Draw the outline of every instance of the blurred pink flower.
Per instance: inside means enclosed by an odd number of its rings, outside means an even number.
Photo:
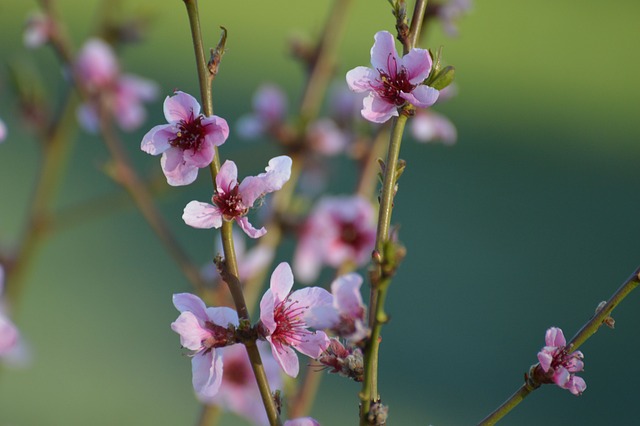
[[[157,98],[157,85],[152,81],[128,74],[121,74],[116,56],[111,47],[104,41],[97,39],[90,39],[83,46],[78,54],[74,67],[77,77],[92,97],[100,97],[101,103],[113,116],[120,128],[126,131],[130,131],[139,127],[146,118],[146,111],[142,104]],[[99,126],[99,102],[97,98],[81,104],[78,109],[77,114],[79,122],[87,131],[96,132]]]
[[[215,153],[215,147],[224,144],[229,134],[229,129],[227,123],[224,119],[214,115],[207,117],[200,113],[200,105],[194,97],[178,90],[173,96],[169,96],[165,99],[163,108],[165,117],[168,123],[155,126],[143,137],[141,145],[142,150],[152,155],[162,154],[161,166],[169,184],[173,186],[187,185],[196,180],[199,168],[208,167],[213,160]]]
[[[196,296],[188,293],[173,294],[173,305],[182,313],[171,325],[172,330],[179,334],[182,347],[192,351],[192,381],[194,389],[200,399],[206,400],[212,398],[218,391],[221,385],[223,377],[223,363],[221,351],[215,350],[233,343],[233,331],[228,329],[229,325],[238,326],[238,317],[236,311],[227,307],[211,307],[207,308],[202,300]]]
[[[331,329],[335,334],[352,342],[356,343],[362,340],[368,336],[369,332],[366,322],[366,309],[360,293],[360,288],[363,282],[362,277],[356,273],[352,273],[340,276],[333,281],[331,285],[331,293],[333,297],[332,304],[328,305],[315,306],[309,309],[305,318],[308,324],[312,327],[318,329]]]
[[[573,395],[579,395],[583,393],[586,388],[586,382],[581,378],[573,374],[583,370],[584,364],[582,360],[584,356],[581,351],[575,351],[570,353],[571,347],[567,347],[565,338],[561,329],[555,327],[551,327],[546,331],[545,338],[545,345],[537,356],[542,370],[546,373],[546,377],[561,388],[569,390]]]
[[[470,11],[472,7],[472,0],[449,0],[443,5],[439,6],[437,14],[441,21],[445,32],[448,36],[458,36],[458,29],[455,22],[462,16]]]
[[[20,334],[17,328],[13,323],[5,312],[4,302],[2,297],[3,293],[5,276],[4,267],[0,264],[0,358],[8,355],[17,348],[19,341]]]
[[[243,138],[250,139],[255,138],[266,133],[271,129],[278,125],[284,120],[287,107],[287,100],[282,90],[277,86],[273,84],[263,84],[257,90],[253,97],[252,103],[253,107],[253,113],[241,117],[237,124],[237,130],[239,135]]]
[[[320,199],[303,226],[294,258],[294,267],[297,278],[306,283],[313,281],[317,276],[322,265],[326,264],[333,267],[338,267],[345,262],[352,262],[358,266],[365,264],[370,258],[375,242],[375,213],[371,204],[363,198],[358,196],[342,196],[338,197],[327,197]]]
[[[269,422],[262,402],[260,393],[245,347],[239,344],[218,349],[222,354],[225,367],[219,392],[211,398],[200,398],[201,402],[218,405],[248,419],[257,425],[268,426]],[[265,342],[257,342],[268,381],[272,390],[282,388],[281,370],[270,352],[264,348]]]
[[[420,108],[425,108],[434,104],[438,97],[438,90],[422,84],[429,75],[432,65],[432,60],[428,50],[415,48],[403,57],[399,57],[396,50],[393,35],[386,31],[381,31],[375,34],[375,42],[371,50],[371,63],[374,68],[356,67],[347,73],[346,79],[350,89],[358,93],[369,92],[363,103],[362,115],[367,120],[378,123],[386,122],[393,116],[398,116],[398,108],[408,103]]]
[[[321,154],[328,156],[333,156],[345,151],[349,141],[349,137],[339,128],[334,121],[328,118],[322,118],[310,124],[308,128],[308,138],[312,149]]]
[[[6,139],[7,133],[7,129],[5,124],[3,120],[1,118],[0,121],[0,142],[2,142]]]
[[[419,142],[441,141],[444,145],[451,145],[455,143],[457,139],[457,132],[455,126],[447,117],[432,110],[418,110],[411,121],[410,126],[411,132],[414,138]]]
[[[305,318],[307,312],[314,307],[332,304],[332,297],[330,293],[320,287],[309,287],[291,292],[294,281],[293,273],[288,263],[284,262],[277,266],[271,277],[270,286],[262,298],[260,304],[260,318],[264,331],[266,340],[271,344],[271,349],[274,357],[286,374],[292,377],[297,377],[299,370],[299,361],[293,348],[314,359],[319,357],[331,342],[323,331],[309,331]]]
[[[265,173],[247,177],[239,184],[237,180],[237,167],[233,161],[227,160],[221,167],[216,177],[216,191],[212,198],[212,204],[195,201],[188,203],[184,210],[183,219],[187,225],[201,229],[221,227],[223,220],[229,221],[235,220],[245,233],[252,238],[258,238],[267,233],[266,228],[255,229],[248,220],[246,215],[257,199],[267,194],[280,189],[290,179],[292,160],[287,156],[280,156],[271,159]]]
[[[310,417],[306,417],[302,418],[298,418],[285,421],[284,426],[320,426],[320,423],[316,420]]]
[[[49,41],[53,28],[53,24],[47,15],[39,11],[36,11],[29,14],[25,23],[23,38],[24,45],[29,48],[36,48],[43,45]]]

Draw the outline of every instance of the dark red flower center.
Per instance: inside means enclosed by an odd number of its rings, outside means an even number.
[[[341,242],[347,245],[352,247],[355,252],[359,252],[368,244],[368,240],[366,236],[359,228],[354,222],[344,222],[340,221],[339,224],[339,238]]]
[[[232,188],[230,187],[222,191],[219,188],[212,200],[220,210],[223,216],[227,220],[231,220],[236,217],[242,216],[247,213],[248,209],[245,205],[239,192],[239,184],[236,183]]]
[[[235,358],[230,360],[225,360],[224,377],[225,381],[231,382],[235,385],[239,386],[243,386],[249,383],[249,380],[252,379],[252,373],[247,364],[240,359]]]
[[[417,86],[410,83],[406,68],[403,65],[398,71],[398,66],[396,58],[390,53],[387,62],[387,71],[380,69],[377,70],[381,77],[377,80],[380,84],[376,89],[378,95],[390,103],[400,106],[404,104],[407,101],[400,96],[400,92],[409,93]]]
[[[205,323],[206,330],[210,332],[209,336],[202,341],[202,345],[205,349],[207,351],[213,348],[227,346],[228,343],[233,334],[230,330],[225,327],[215,324],[209,321]]]
[[[203,115],[193,116],[193,110],[188,119],[179,121],[176,125],[178,129],[173,139],[169,139],[169,144],[174,147],[180,148],[182,150],[191,150],[198,151],[206,135],[206,127],[208,126],[202,124]]]

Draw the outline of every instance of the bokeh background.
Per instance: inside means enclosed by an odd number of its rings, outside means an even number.
[[[640,156],[638,26],[640,2],[628,0],[614,2],[554,0],[523,2],[483,0],[460,23],[460,36],[451,40],[435,24],[428,33],[429,47],[445,46],[445,60],[457,67],[458,97],[439,108],[457,124],[460,139],[454,147],[418,144],[407,137],[401,156],[408,160],[393,214],[409,253],[390,291],[388,311],[393,319],[384,330],[381,364],[381,393],[390,410],[390,425],[474,425],[514,391],[535,359],[548,326],[560,326],[569,338],[640,263],[639,162]],[[52,235],[39,250],[28,276],[28,285],[16,320],[32,349],[33,361],[27,370],[4,369],[0,377],[0,426],[145,425],[193,425],[199,410],[191,390],[190,365],[169,325],[177,316],[170,295],[190,289],[135,208],[125,206]],[[215,85],[215,112],[233,123],[249,108],[251,94],[262,81],[283,85],[295,106],[304,77],[299,65],[289,58],[286,43],[292,34],[318,35],[330,1],[232,2],[201,1],[200,9],[208,44],[216,44],[219,24],[229,28],[228,50]],[[603,329],[584,345],[587,391],[579,398],[550,385],[535,392],[501,423],[507,425],[627,425],[637,423],[640,335],[640,295],[632,294],[615,312],[616,330]],[[131,0],[122,3],[128,11],[147,11],[153,18],[145,43],[123,50],[123,68],[159,82],[163,97],[177,88],[196,94],[197,84],[186,15],[182,1]],[[5,67],[0,73],[0,115],[9,126],[9,138],[0,148],[1,191],[0,234],[6,247],[19,235],[38,164],[36,139],[20,122]],[[99,169],[108,155],[98,139],[81,131],[57,206],[61,208],[119,190]],[[0,2],[0,59],[33,63],[52,86],[52,96],[60,96],[62,77],[53,54],[46,48],[31,52],[22,47],[22,22],[35,3],[19,0]],[[356,65],[367,65],[374,32],[394,25],[386,0],[358,0],[341,48],[340,75]],[[195,260],[204,263],[210,257],[213,232],[193,230],[179,220],[184,205],[210,191],[204,174],[193,187],[167,190],[159,204]],[[358,385],[336,377],[325,377],[313,414],[324,425],[356,424]],[[61,13],[77,46],[89,35],[96,20],[97,0],[60,0]],[[231,136],[221,154],[234,159],[246,173],[259,170],[276,150],[265,143],[245,143]],[[139,141],[148,128],[163,121],[160,99],[151,105],[148,124],[125,136],[136,165],[145,173],[159,169],[158,160],[139,151]],[[334,182],[334,189],[353,187],[350,173]],[[222,425],[246,424],[234,415],[225,415]],[[286,261],[286,246],[279,257]]]

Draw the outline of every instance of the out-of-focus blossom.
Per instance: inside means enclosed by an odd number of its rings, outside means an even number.
[[[339,84],[334,84],[331,88],[329,96],[329,107],[330,116],[337,122],[342,125],[346,125],[352,120],[357,117],[360,118],[360,111],[363,105],[364,93],[354,93],[343,81]]]
[[[315,151],[327,156],[331,156],[339,154],[344,151],[348,144],[349,140],[348,136],[340,129],[338,128],[333,120],[327,118],[323,118],[316,121],[309,125],[308,130],[308,138],[311,148]]]
[[[226,307],[211,307],[207,308],[202,300],[196,296],[188,293],[182,293],[173,295],[174,306],[182,313],[171,325],[172,330],[179,334],[182,347],[192,351],[192,381],[194,389],[200,399],[209,400],[219,391],[223,378],[223,361],[221,351],[217,350],[233,343],[233,332],[228,326],[238,326],[238,316],[234,310]]]
[[[270,265],[274,257],[275,253],[273,249],[262,245],[256,245],[247,251],[244,235],[234,229],[232,233],[236,255],[236,259],[238,266],[239,278],[241,282],[245,282],[250,279]],[[213,262],[209,261],[201,270],[201,274],[204,280],[212,283],[220,280],[219,274]],[[221,240],[217,240],[215,253],[223,253]]]
[[[248,419],[257,425],[268,426],[269,422],[246,350],[243,345],[234,345],[218,349],[222,354],[222,358],[225,366],[222,377],[222,381],[219,392],[212,398],[200,398],[201,402],[218,405]],[[257,342],[259,347],[264,369],[271,389],[274,390],[282,387],[281,370],[270,352],[262,349],[266,342]]]
[[[375,242],[375,213],[371,204],[363,198],[358,196],[323,197],[311,212],[302,229],[294,259],[294,267],[297,278],[306,283],[313,281],[317,276],[322,265],[326,264],[333,267],[338,267],[345,262],[351,262],[357,266],[365,264],[370,258]]]
[[[287,100],[285,95],[279,87],[273,84],[265,84],[260,86],[254,95],[252,103],[254,113],[241,117],[237,124],[237,130],[240,137],[247,139],[255,138],[269,132],[269,130],[274,128],[284,121],[287,107]]]
[[[366,322],[366,309],[360,293],[360,288],[363,282],[362,277],[356,273],[352,273],[340,276],[333,281],[331,285],[331,291],[333,298],[332,305],[325,305],[312,308],[307,312],[306,321],[312,327],[318,329],[331,329],[335,334],[352,342],[356,343],[368,336],[369,332]]]
[[[98,105],[102,105],[114,118],[121,129],[128,131],[138,128],[146,118],[146,111],[142,104],[156,98],[158,89],[156,84],[152,81],[128,74],[121,74],[115,54],[110,46],[100,39],[90,39],[81,48],[74,65],[74,70],[80,82],[94,99],[84,103],[79,108],[77,113],[79,122],[88,131],[93,132],[97,131],[99,124],[99,114]]]
[[[152,155],[162,154],[161,166],[169,184],[173,186],[187,185],[196,180],[199,168],[208,167],[213,160],[215,153],[215,147],[224,143],[229,135],[229,128],[227,123],[224,119],[214,115],[207,117],[200,113],[200,105],[194,97],[178,90],[173,96],[168,96],[164,102],[164,114],[168,124],[156,125],[143,137],[141,145],[142,150]]]
[[[440,141],[445,145],[453,145],[457,139],[457,131],[454,125],[447,117],[432,110],[422,110],[417,112],[413,119],[411,120],[410,125],[411,132],[413,136],[417,141],[422,142]]]
[[[51,36],[51,33],[53,29],[53,24],[48,16],[39,11],[37,11],[30,14],[27,18],[24,29],[23,38],[24,45],[29,48],[36,48],[41,46],[48,42]]]
[[[545,374],[543,383],[554,383],[560,387],[568,390],[575,395],[579,395],[583,393],[586,388],[586,382],[580,377],[575,376],[575,373],[583,370],[584,364],[582,360],[584,356],[581,351],[575,351],[571,352],[571,347],[566,347],[566,340],[561,329],[555,327],[551,327],[546,331],[545,338],[545,345],[537,356],[541,367]]]
[[[445,33],[451,36],[458,36],[458,29],[456,24],[459,18],[471,10],[472,6],[472,0],[449,0],[444,4],[439,6],[437,10],[437,15],[442,23]]]
[[[239,184],[237,178],[237,168],[234,162],[229,160],[225,161],[216,177],[216,191],[212,198],[212,204],[195,201],[188,203],[184,210],[183,219],[188,226],[204,229],[221,227],[224,220],[228,221],[235,220],[245,233],[252,238],[259,238],[267,232],[265,228],[255,229],[248,220],[246,215],[257,199],[267,194],[280,189],[290,178],[292,161],[288,156],[281,156],[271,159],[265,173],[247,177]]]
[[[319,287],[309,287],[291,292],[294,281],[293,273],[288,263],[284,262],[277,266],[271,277],[270,287],[266,292],[260,302],[260,319],[266,340],[270,343],[273,355],[280,366],[286,374],[292,377],[297,377],[299,370],[299,361],[293,348],[312,358],[318,358],[328,346],[330,342],[325,333],[321,331],[309,331],[305,318],[307,311],[312,308],[333,303],[331,293]]]
[[[0,264],[0,357],[3,357],[7,355],[17,347],[19,340],[19,332],[17,328],[10,319],[6,313],[2,296],[3,295],[5,276],[4,267]]]
[[[0,121],[0,142],[2,142],[6,139],[7,133],[7,129],[5,124],[3,120],[1,118]]]
[[[304,417],[302,418],[298,418],[285,421],[284,426],[320,426],[320,423],[316,420],[310,417]]]
[[[329,346],[321,356],[316,360],[322,365],[331,369],[329,373],[336,373],[349,378],[357,382],[362,382],[364,377],[364,362],[362,350],[354,346],[345,347],[338,339],[332,338]]]
[[[393,35],[386,31],[381,31],[375,34],[375,42],[371,50],[371,63],[374,68],[356,67],[347,73],[346,79],[350,89],[358,93],[370,92],[363,102],[362,116],[367,120],[378,123],[387,122],[392,116],[398,116],[398,108],[408,103],[418,108],[426,108],[434,104],[438,97],[438,90],[422,84],[429,75],[432,65],[432,60],[428,50],[415,48],[402,58],[398,56]]]

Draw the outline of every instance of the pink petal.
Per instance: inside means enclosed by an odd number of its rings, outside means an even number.
[[[7,354],[17,345],[19,338],[19,332],[16,326],[6,317],[0,313],[0,356]]]
[[[545,342],[547,346],[562,347],[566,345],[566,341],[561,329],[556,327],[551,327],[546,331],[545,338]]]
[[[390,74],[388,65],[395,60],[397,64],[399,60],[396,50],[394,38],[392,34],[386,31],[378,31],[374,37],[375,41],[371,51],[371,64],[375,70],[382,70]]]
[[[254,228],[251,224],[246,216],[236,217],[235,221],[248,236],[255,239],[261,237],[267,233],[266,228],[262,227],[259,229]]]
[[[216,177],[216,183],[218,192],[226,193],[226,192],[234,187],[237,183],[237,166],[232,160],[228,160],[223,163]]]
[[[82,128],[88,132],[93,133],[97,133],[99,129],[99,120],[97,111],[94,104],[86,102],[79,106],[76,112],[76,117]]]
[[[285,421],[284,426],[320,426],[320,423],[314,419],[310,417],[305,417],[303,418],[298,418],[290,420]]]
[[[377,123],[384,123],[394,116],[398,116],[398,113],[396,105],[388,102],[370,93],[363,101],[363,108],[361,112],[362,116],[369,121]]]
[[[241,279],[244,280],[252,277],[270,265],[275,254],[274,250],[265,246],[258,245],[247,252],[241,262],[239,262],[239,274]]]
[[[222,215],[217,207],[210,204],[196,201],[192,201],[184,208],[184,212],[182,218],[186,224],[192,227],[201,229],[218,228],[222,227]]]
[[[258,89],[255,94],[252,101],[254,111],[256,112],[258,116],[268,123],[276,123],[282,120],[286,112],[287,99],[282,91],[278,86],[271,84],[265,84]]]
[[[276,267],[271,276],[270,283],[270,288],[274,294],[276,302],[277,303],[286,299],[292,289],[294,282],[294,277],[290,265],[286,262],[282,262]]]
[[[308,307],[326,305],[331,306],[333,305],[334,297],[326,290],[320,287],[307,287],[294,291],[289,297],[290,302],[298,303],[298,306],[310,306]]]
[[[304,335],[304,340],[298,343],[293,345],[298,351],[312,358],[317,358],[326,350],[330,343],[330,340],[324,332],[320,331],[316,331],[315,333]]]
[[[553,354],[554,349],[555,348],[545,347],[537,354],[537,357],[543,370],[548,373],[550,367],[553,360]]]
[[[221,355],[214,349],[207,352],[196,354],[192,359],[192,381],[194,389],[200,398],[208,399],[213,397],[218,391],[221,385],[223,369],[223,364]]]
[[[223,144],[227,139],[229,135],[229,128],[228,124],[226,120],[220,117],[214,115],[209,117],[204,118],[201,123],[204,128],[206,132],[205,137],[205,142],[215,146],[219,146]]]
[[[128,98],[138,99],[144,101],[151,101],[157,98],[159,89],[157,84],[153,81],[130,74],[126,74],[121,76],[118,81],[118,87],[120,91],[125,92]]]
[[[347,72],[346,76],[346,80],[349,87],[353,92],[360,93],[370,91],[377,78],[379,77],[379,73],[376,71],[370,68],[362,66],[359,66]]]
[[[141,144],[141,150],[152,155],[157,155],[164,152],[170,148],[169,140],[175,136],[171,125],[166,124],[164,125],[157,125],[147,132],[143,138]]]
[[[254,114],[242,116],[237,122],[236,125],[236,132],[241,138],[246,139],[252,139],[256,138],[264,133],[267,129],[268,123],[267,123]]]
[[[448,145],[455,143],[457,136],[457,130],[451,121],[446,117],[431,110],[416,114],[416,115],[411,121],[411,131],[415,139],[419,142],[429,142],[435,140],[439,140]]]
[[[187,311],[180,314],[180,315],[171,325],[171,329],[180,335],[181,346],[190,350],[197,351],[201,349],[203,340],[210,336],[210,332],[202,328],[200,321],[192,312]]]
[[[234,324],[232,325],[237,326],[239,322],[237,313],[234,309],[227,307],[210,307],[206,309],[206,314],[209,320],[215,324],[224,327],[228,327],[229,324]]]
[[[565,388],[569,390],[572,394],[577,395],[581,395],[586,389],[586,382],[581,377],[573,376],[569,380],[565,385]]]
[[[309,283],[316,279],[320,271],[322,264],[322,258],[318,252],[318,240],[312,236],[309,238],[301,238],[295,253],[293,264],[295,271],[295,276],[302,282]]]
[[[184,163],[184,151],[178,148],[169,146],[171,147],[164,151],[163,156],[161,160],[161,166],[165,175],[174,171],[180,164]]]
[[[277,343],[275,344],[271,341],[270,336],[267,336],[267,340],[271,343],[272,349],[272,353],[277,362],[286,374],[293,378],[297,377],[299,370],[299,361],[297,356],[294,350],[289,346],[283,346]]]
[[[164,174],[167,179],[167,183],[172,186],[181,186],[188,185],[192,183],[196,180],[198,173],[199,168],[195,166],[184,164],[186,163],[180,163],[174,170],[170,171],[163,169]],[[164,153],[161,159],[161,166],[164,164],[165,154],[171,150]]]
[[[313,306],[309,308],[305,314],[304,319],[308,326],[319,330],[333,328],[337,326],[340,322],[340,316],[336,308],[330,305],[322,305],[320,306]]]
[[[363,312],[364,308],[360,292],[360,288],[363,282],[362,278],[359,274],[353,273],[338,277],[332,284],[331,287],[332,293],[334,296],[334,304],[341,314],[356,318],[360,318]]]
[[[274,332],[277,326],[274,319],[275,300],[275,296],[271,289],[267,289],[261,300],[260,305],[260,320],[270,333]]]
[[[117,59],[110,45],[100,39],[94,38],[87,41],[79,51],[75,65],[75,69],[78,76],[82,81],[86,85],[92,90],[105,87],[113,82],[119,72]]]
[[[422,49],[414,48],[400,60],[401,65],[405,67],[410,84],[421,84],[429,75],[432,64],[432,60],[428,50]]]
[[[566,385],[568,381],[569,381],[571,376],[568,370],[563,367],[557,367],[553,375],[553,379],[554,383],[555,383],[562,388],[566,388]]]
[[[417,107],[422,108],[426,108],[434,104],[437,100],[439,95],[439,91],[431,87],[424,85],[419,85],[410,93],[401,92],[400,97],[404,99],[411,104]]]
[[[174,123],[181,120],[190,121],[192,117],[197,117],[200,113],[200,106],[197,100],[193,96],[181,91],[176,91],[173,96],[167,96],[163,105],[163,109],[166,120],[170,123]]]
[[[252,206],[256,199],[267,193],[270,193],[279,190],[289,180],[291,173],[292,161],[290,157],[286,156],[279,156],[270,160],[265,172],[253,177],[248,177],[243,180],[239,187],[239,191],[246,206]]]
[[[189,293],[180,293],[178,294],[174,294],[172,298],[174,306],[181,312],[191,312],[195,314],[200,320],[204,321],[207,319],[206,310],[206,306],[204,302],[197,296]]]
[[[215,154],[215,150],[214,146],[210,143],[205,142],[200,145],[199,150],[184,150],[183,155],[184,160],[186,165],[193,166],[199,168],[203,168],[209,166],[213,160]]]

